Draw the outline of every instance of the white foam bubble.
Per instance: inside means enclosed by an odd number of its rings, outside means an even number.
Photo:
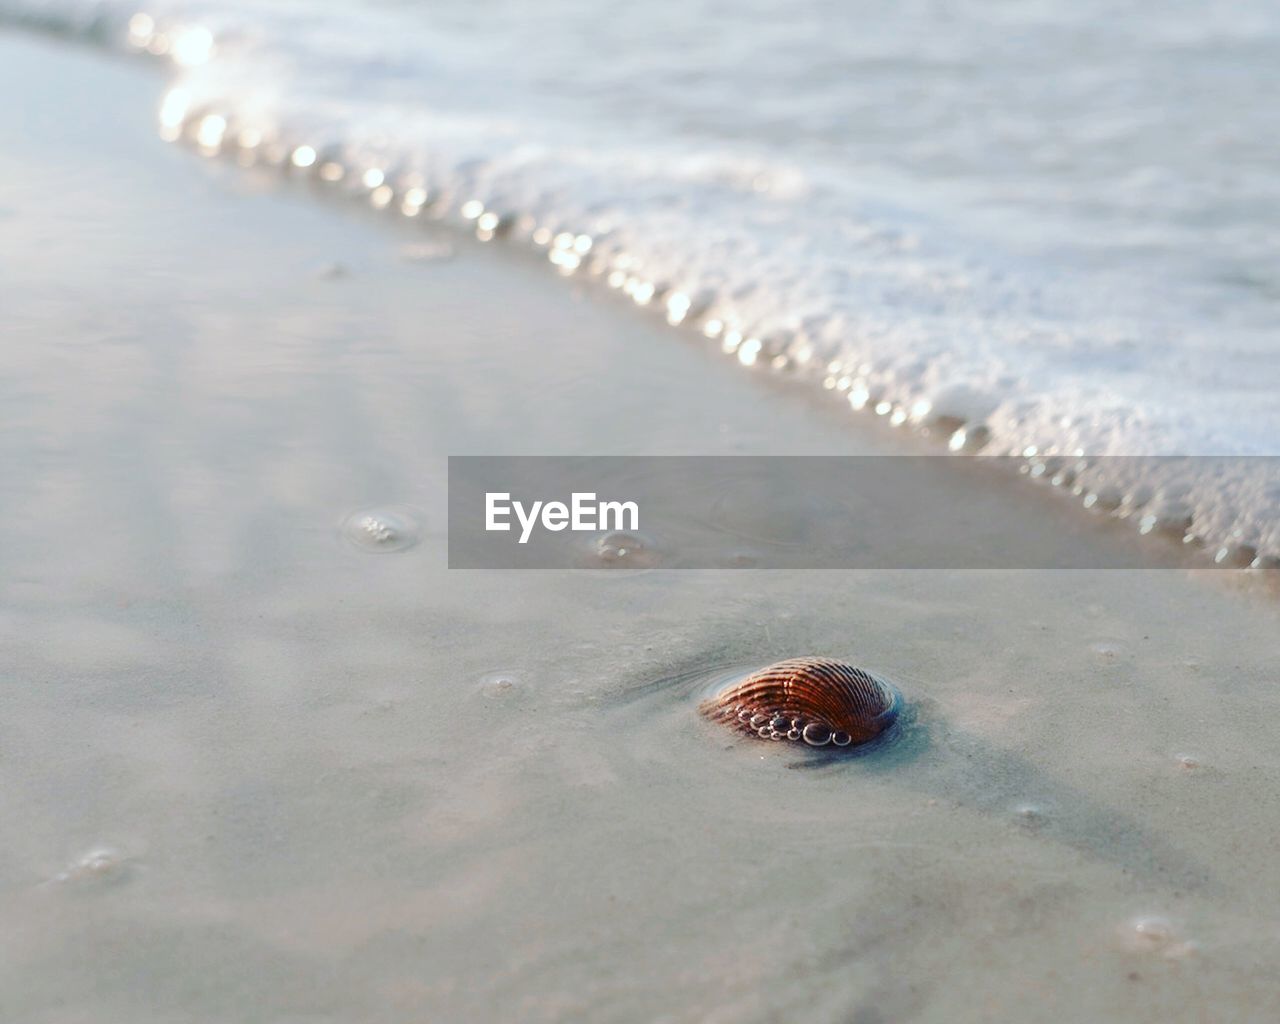
[[[127,857],[119,850],[112,847],[100,846],[89,850],[56,876],[57,881],[67,883],[83,883],[95,881],[115,881],[123,878],[127,871],[129,862]]]
[[[403,505],[390,505],[359,510],[353,513],[343,523],[342,534],[351,543],[362,550],[374,553],[387,553],[403,551],[415,545],[419,541],[421,530],[420,514],[415,510]]]

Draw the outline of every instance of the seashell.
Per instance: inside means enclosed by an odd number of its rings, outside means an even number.
[[[756,671],[728,685],[698,706],[701,715],[762,739],[801,742],[814,747],[845,747],[864,743],[880,735],[896,720],[902,704],[900,694],[890,683],[852,665],[825,658],[803,657],[779,662]]]

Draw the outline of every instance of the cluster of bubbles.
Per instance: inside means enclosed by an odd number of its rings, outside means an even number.
[[[182,67],[197,67],[206,63],[215,55],[213,32],[203,25],[174,24],[163,25],[149,14],[140,11],[131,17],[128,24],[128,45],[137,51],[168,59]]]
[[[1078,501],[1084,509],[1132,524],[1140,536],[1158,536],[1204,552],[1218,566],[1274,572],[1280,569],[1280,554],[1265,549],[1257,526],[1235,524],[1225,530],[1201,524],[1179,485],[1162,486],[1159,480],[1134,483],[1129,477],[1141,475],[1142,459],[1089,458],[1078,452],[1067,456],[1041,452],[1031,446],[1013,454],[1020,456],[1019,472],[1028,478],[1051,487]]]
[[[832,729],[824,724],[786,715],[779,712],[770,713],[752,712],[750,708],[739,707],[733,710],[739,720],[755,732],[761,739],[799,741],[814,747],[833,745],[837,747],[848,747],[853,738],[846,732]]]
[[[742,367],[807,374],[855,411],[870,413],[893,427],[906,427],[957,454],[1012,456],[1023,476],[1048,485],[1092,511],[1132,522],[1140,535],[1159,535],[1205,551],[1215,565],[1280,571],[1280,535],[1265,539],[1250,525],[1225,525],[1222,510],[1203,528],[1182,496],[1108,477],[1107,460],[1086,456],[1083,449],[1061,450],[1036,446],[996,451],[990,424],[995,407],[990,398],[960,386],[910,394],[901,377],[869,360],[819,360],[817,339],[830,331],[830,323],[798,321],[788,327],[743,323],[732,311],[732,299],[711,288],[680,285],[647,271],[641,259],[627,249],[619,233],[606,225],[589,231],[507,207],[498,201],[464,191],[458,182],[445,176],[436,181],[419,169],[348,147],[283,136],[278,130],[254,123],[236,124],[230,112],[202,105],[181,85],[167,93],[159,111],[160,132],[167,140],[188,142],[206,156],[226,156],[245,166],[265,166],[365,202],[375,210],[451,223],[484,242],[507,238],[543,255],[560,275],[594,278],[641,308],[657,310],[669,325],[695,328]],[[134,48],[164,55],[189,66],[208,60],[216,50],[213,34],[197,26],[162,27],[142,13],[129,22],[129,39]]]
[[[632,531],[617,530],[586,535],[581,541],[575,541],[569,556],[573,568],[589,570],[611,570],[623,575],[639,573],[656,568],[664,564],[664,551],[652,536]]]
[[[415,545],[420,537],[420,522],[416,511],[405,506],[389,506],[360,510],[350,515],[342,525],[342,535],[356,547],[367,552],[384,553],[403,551]]]

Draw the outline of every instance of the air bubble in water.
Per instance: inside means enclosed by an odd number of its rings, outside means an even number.
[[[357,511],[347,518],[342,527],[342,533],[353,545],[365,551],[375,553],[386,553],[402,551],[415,545],[420,537],[419,518],[415,510],[402,506],[387,506]]]
[[[109,847],[97,847],[87,852],[55,878],[60,882],[112,881],[121,879],[126,872],[128,861],[120,851]]]
[[[638,533],[622,531],[613,531],[598,537],[594,542],[592,563],[599,567],[630,569],[650,568],[657,563],[658,555],[653,542]]]
[[[1139,915],[1125,922],[1120,929],[1120,940],[1125,949],[1135,953],[1175,958],[1183,957],[1194,951],[1196,945],[1182,937],[1172,921],[1160,915]]]
[[[949,439],[948,446],[951,451],[963,454],[972,454],[984,447],[990,438],[990,430],[984,424],[974,424],[976,425],[962,427],[956,430]]]
[[[481,696],[491,700],[506,701],[517,699],[527,691],[528,685],[520,673],[505,669],[487,673],[481,677],[478,687]]]

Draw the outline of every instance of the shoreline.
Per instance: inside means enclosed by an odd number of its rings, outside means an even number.
[[[11,921],[0,978],[8,1012],[37,1024],[82,1020],[435,1019],[777,1021],[804,1007],[814,1020],[1025,1021],[1264,1019],[1276,1009],[1280,874],[1270,840],[1280,816],[1276,606],[1174,569],[1063,572],[451,573],[444,569],[444,455],[496,451],[894,454],[915,450],[899,432],[849,429],[849,418],[760,375],[725,372],[720,358],[582,288],[558,288],[532,261],[328,209],[155,139],[145,69],[0,33],[0,74],[18,100],[0,116],[25,145],[0,156],[6,327],[0,528],[7,790],[1,805],[0,908]],[[802,654],[838,655],[892,679],[911,707],[910,732],[881,755],[808,766],[786,751],[726,735],[697,717],[691,678]],[[374,558],[343,539],[340,525],[356,510],[404,503],[422,512],[418,544]],[[1007,544],[1030,546],[1083,517],[1035,488],[1013,488],[1001,512]],[[960,473],[917,482],[928,501],[973,485]],[[1082,544],[1133,544],[1129,531],[1086,524]],[[399,250],[440,242],[428,260]]]
[[[320,192],[352,198],[409,219],[443,219],[454,229],[490,240],[506,236],[568,277],[602,279],[632,303],[665,316],[757,373],[783,376],[832,393],[842,410],[851,407],[944,448],[1025,460],[1024,475],[1052,485],[1068,500],[1133,525],[1141,537],[1154,532],[1181,537],[1191,552],[1203,547],[1208,563],[1254,570],[1275,582],[1280,566],[1280,506],[1275,504],[1280,465],[1272,456],[1219,460],[1218,472],[1209,474],[1173,459],[1111,460],[1097,453],[1121,451],[1219,451],[1225,420],[1201,423],[1202,433],[1184,429],[1191,410],[1227,400],[1244,401],[1259,388],[1250,374],[1216,395],[1211,387],[1189,395],[1180,407],[1153,417],[1137,392],[1112,397],[1095,409],[1061,353],[1114,350],[1117,380],[1129,380],[1127,330],[1161,336],[1169,325],[1121,316],[1081,325],[1057,324],[1035,304],[1022,310],[1030,333],[1013,348],[1061,352],[1043,367],[1003,373],[1004,385],[974,385],[969,376],[995,373],[1009,355],[993,350],[979,368],[954,366],[938,352],[915,353],[917,360],[941,359],[927,386],[905,355],[914,348],[855,344],[858,336],[881,329],[876,318],[912,323],[935,302],[929,293],[850,321],[812,326],[813,317],[785,316],[787,303],[736,307],[733,298],[678,261],[658,259],[663,271],[642,256],[650,242],[611,216],[595,217],[560,194],[560,211],[528,196],[517,179],[498,189],[490,173],[427,174],[418,163],[434,165],[436,154],[417,152],[407,141],[362,142],[358,124],[348,147],[340,123],[321,130],[306,116],[297,124],[241,109],[233,94],[218,91],[218,47],[204,25],[168,18],[162,9],[129,20],[130,9],[105,5],[89,23],[55,4],[34,16],[19,2],[10,16],[60,28],[71,42],[88,38],[115,53],[133,52],[141,60],[156,41],[152,63],[175,62],[162,112],[161,133],[209,156],[225,154],[238,163],[268,165]],[[1000,280],[1013,269],[1001,263],[989,281],[978,264],[955,272],[980,277],[971,310],[956,296],[958,319],[938,344],[951,355],[977,316],[977,334],[989,333],[1020,309],[1014,287],[1002,308]],[[1186,339],[1162,364],[1187,366],[1195,345]],[[1066,376],[1042,395],[1015,382],[1054,378],[1055,369]],[[1262,451],[1256,436],[1232,449]],[[1184,374],[1172,374],[1164,384],[1176,388]],[[209,73],[183,77],[192,67]],[[1042,279],[1032,291],[1051,287]]]
[[[853,405],[855,416],[847,417],[843,397],[850,387],[845,379],[828,378],[823,387],[842,401],[827,402],[794,367],[787,367],[766,380],[764,386],[808,405],[833,422],[845,421],[865,437],[874,452],[918,457],[939,456],[948,448],[959,465],[968,457],[982,461],[984,475],[1009,494],[1029,482],[1077,518],[1071,535],[1081,535],[1091,521],[1099,544],[1127,529],[1130,543],[1148,546],[1145,555],[1152,566],[1177,567],[1208,574],[1224,570],[1244,577],[1230,583],[1270,595],[1280,595],[1280,552],[1260,546],[1254,533],[1242,539],[1229,511],[1203,533],[1178,500],[1166,506],[1139,496],[1178,491],[1186,478],[1160,472],[1162,463],[1197,461],[1223,466],[1216,475],[1237,484],[1275,469],[1272,456],[1137,456],[987,451],[987,428],[947,416],[921,419],[897,406],[881,409],[872,401]],[[200,146],[189,124],[171,142],[204,159],[229,163],[255,177],[260,188],[284,196],[304,195],[344,217],[354,217],[414,237],[425,223],[428,240],[424,248],[495,245],[502,257],[545,272],[544,255],[555,270],[557,249],[549,243],[503,246],[506,235],[521,230],[526,237],[533,227],[515,228],[507,216],[469,232],[448,219],[448,211],[403,221],[394,201],[370,203],[371,189],[329,184],[319,180],[297,180],[297,174],[280,155],[264,161]],[[684,305],[682,293],[657,292],[651,301],[633,294],[632,288],[577,277],[566,283],[576,289],[586,288],[595,303],[616,307],[623,316],[646,318],[657,333],[672,333],[674,342],[704,342],[711,357],[727,356],[732,369],[743,367],[767,378],[770,373],[716,343],[718,337],[704,330],[706,317]],[[1229,470],[1233,462],[1258,464],[1257,471]],[[661,312],[669,302],[678,302],[678,320]],[[1026,508],[1043,507],[1035,498],[1025,499]],[[1054,517],[1059,529],[1066,529],[1067,516]],[[468,218],[483,226],[483,214]]]

